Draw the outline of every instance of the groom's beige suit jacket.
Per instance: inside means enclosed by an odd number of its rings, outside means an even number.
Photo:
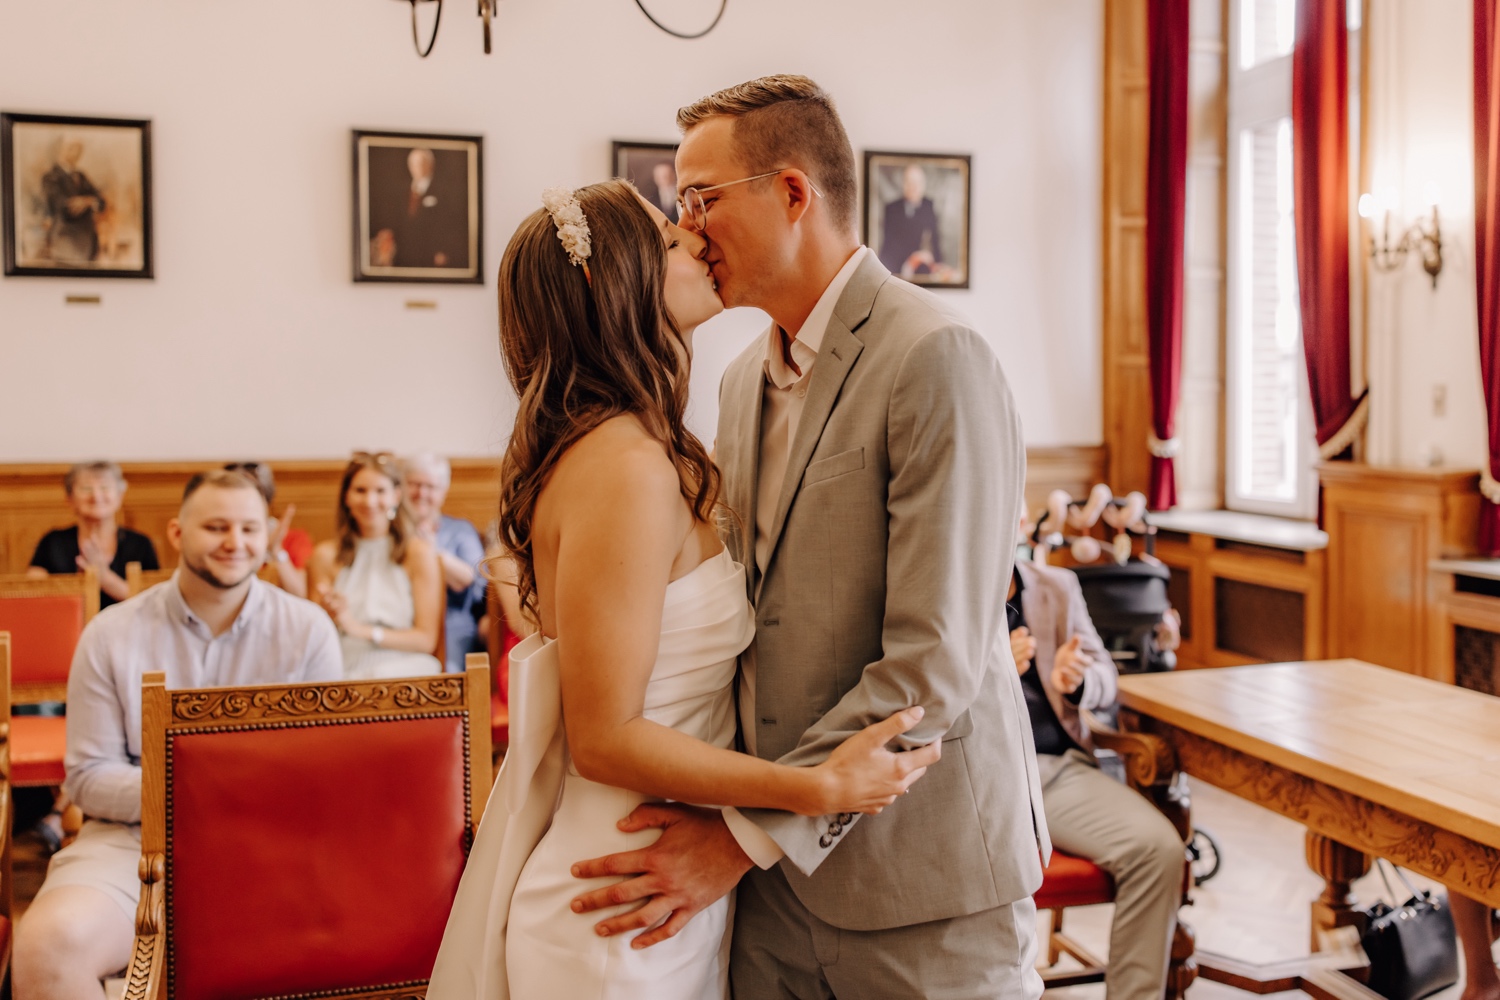
[[[821,763],[847,736],[912,704],[924,705],[926,718],[907,738],[907,748],[942,737],[942,760],[880,815],[804,817],[770,810],[741,810],[786,852],[781,865],[796,894],[814,915],[835,926],[858,931],[898,927],[978,912],[1027,897],[1041,884],[1041,859],[1050,852],[1028,716],[1009,644],[1005,608],[1026,469],[1022,433],[1010,390],[991,346],[933,294],[894,277],[869,253],[846,284],[820,346],[790,453],[763,576],[755,560],[756,505],[766,338],[758,338],[731,364],[721,385],[717,453],[731,510],[728,545],[747,569],[757,635],[740,662],[755,678],[754,744],[759,757],[797,765]]]

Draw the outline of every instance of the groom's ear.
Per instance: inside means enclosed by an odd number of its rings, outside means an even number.
[[[788,221],[799,221],[810,208],[815,197],[811,182],[807,175],[799,169],[789,168],[783,172],[778,180],[779,193],[788,211]]]

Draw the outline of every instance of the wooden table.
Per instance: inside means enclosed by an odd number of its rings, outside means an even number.
[[[1140,728],[1164,737],[1175,750],[1181,771],[1297,821],[1307,828],[1307,862],[1326,883],[1324,894],[1312,904],[1313,948],[1319,948],[1335,927],[1363,927],[1363,914],[1354,909],[1349,883],[1369,870],[1369,856],[1384,857],[1462,893],[1500,907],[1500,699],[1347,658],[1123,676],[1119,681],[1121,705],[1138,716]],[[1206,977],[1235,981],[1208,971],[1214,957],[1199,955]]]

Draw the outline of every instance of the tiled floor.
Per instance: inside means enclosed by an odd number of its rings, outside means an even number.
[[[1182,910],[1182,918],[1194,929],[1199,947],[1256,964],[1299,957],[1309,952],[1309,903],[1322,889],[1321,881],[1304,863],[1304,830],[1300,825],[1201,782],[1193,783],[1193,816],[1195,825],[1211,832],[1222,848],[1222,865],[1216,877],[1194,891],[1194,904]],[[1111,905],[1068,910],[1067,923],[1069,933],[1098,954],[1107,954]],[[1200,978],[1187,992],[1196,1000],[1245,1000],[1250,994]],[[1103,1000],[1102,984],[1048,991],[1046,1000]],[[1355,890],[1362,903],[1389,897],[1374,871],[1356,883]],[[1430,1000],[1457,1000],[1463,980],[1454,987],[1434,995]],[[1046,913],[1039,919],[1039,934],[1046,933]],[[1414,876],[1412,882],[1423,887],[1431,884]],[[1277,997],[1303,997],[1298,992]]]
[[[1309,901],[1321,891],[1321,881],[1306,868],[1303,858],[1303,827],[1200,782],[1193,785],[1193,814],[1196,825],[1212,832],[1222,849],[1222,866],[1216,877],[1194,891],[1194,905],[1183,910],[1183,918],[1195,929],[1199,947],[1257,964],[1308,954]],[[14,850],[15,908],[18,916],[33,896],[45,872],[46,859],[38,837],[27,833],[17,837]],[[1070,909],[1067,919],[1069,933],[1098,954],[1106,954],[1112,906]],[[1188,991],[1193,1000],[1244,1000],[1250,995],[1200,978]],[[1103,984],[1048,991],[1047,1000],[1104,1000]],[[1387,897],[1379,878],[1374,872],[1355,885],[1362,902]],[[1461,991],[1461,983],[1431,999],[1455,1000]],[[1037,931],[1044,936],[1046,914],[1041,914]]]

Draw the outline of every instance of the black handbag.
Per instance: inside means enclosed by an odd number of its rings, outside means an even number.
[[[1416,890],[1397,866],[1391,865],[1410,896],[1404,904],[1394,908],[1383,902],[1376,903],[1365,910],[1370,922],[1360,941],[1369,960],[1369,988],[1389,1000],[1419,1000],[1454,984],[1458,977],[1458,960],[1454,925],[1446,897]],[[1386,875],[1386,861],[1377,859],[1381,876],[1392,899],[1397,898]]]

